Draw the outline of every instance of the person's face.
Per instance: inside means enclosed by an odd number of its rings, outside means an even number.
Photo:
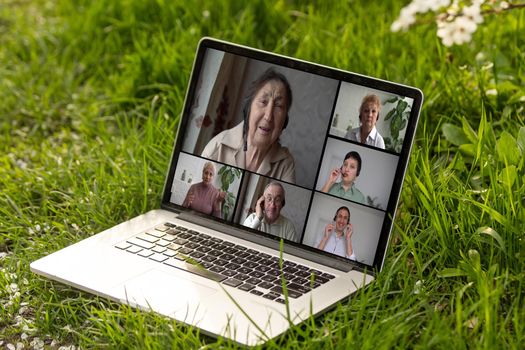
[[[279,217],[281,209],[282,209],[283,205],[284,196],[282,191],[280,187],[272,185],[265,190],[264,195],[264,208],[266,220],[267,222],[272,223]]]
[[[214,175],[214,171],[209,167],[207,167],[203,169],[202,174],[202,179],[205,184],[211,184],[213,180]]]
[[[264,84],[255,95],[250,108],[248,137],[251,144],[257,147],[268,147],[274,143],[280,136],[287,114],[287,99],[285,86],[282,82],[275,80],[271,80]]]
[[[336,231],[338,232],[342,232],[348,223],[349,221],[349,214],[347,210],[343,209],[342,209],[337,212],[336,217],[335,224],[336,222]]]
[[[360,115],[360,120],[362,124],[363,125],[369,128],[371,128],[375,126],[377,121],[379,110],[379,106],[376,104],[372,102],[368,102],[363,105]]]
[[[352,158],[347,158],[349,159],[344,160],[343,164],[341,168],[341,176],[343,183],[348,184],[350,184],[354,182],[357,176],[358,162],[356,159]]]

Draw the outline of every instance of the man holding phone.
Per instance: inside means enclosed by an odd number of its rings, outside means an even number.
[[[289,219],[280,214],[281,211],[285,204],[285,191],[282,185],[278,182],[272,181],[266,186],[262,196],[257,201],[255,211],[246,218],[242,225],[292,241],[297,241],[296,233],[294,226]]]

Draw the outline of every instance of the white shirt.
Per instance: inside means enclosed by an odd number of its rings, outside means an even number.
[[[384,141],[382,137],[377,130],[375,125],[364,142],[367,146],[368,145],[380,148],[385,150],[385,145]],[[347,132],[347,133],[344,137],[353,141],[361,142],[360,127],[357,127]]]
[[[346,247],[346,239],[344,235],[338,238],[336,232],[332,232],[323,250],[327,252],[347,258],[347,259],[356,260],[355,249],[353,249],[352,253],[349,257],[347,254]],[[316,243],[315,247],[317,248],[322,240],[324,236],[324,231]]]
[[[270,224],[267,223],[264,218],[260,221],[255,213],[251,213],[245,220],[243,224],[245,226],[255,229],[289,240],[297,242],[295,229],[293,225],[290,220],[280,214],[274,223]]]

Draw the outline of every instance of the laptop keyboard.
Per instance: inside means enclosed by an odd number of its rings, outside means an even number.
[[[334,278],[335,276],[291,261],[283,260],[281,271],[279,257],[274,256],[236,244],[170,223],[165,223],[117,244],[116,248],[177,268],[208,278],[229,286],[281,303],[285,302],[281,279],[285,278],[288,297],[295,299]]]

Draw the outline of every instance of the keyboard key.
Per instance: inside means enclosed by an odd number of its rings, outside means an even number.
[[[153,236],[143,233],[137,235],[136,238],[143,240],[150,243],[154,243],[158,241],[159,239]]]
[[[224,266],[228,264],[229,262],[227,260],[219,259],[221,258],[217,259],[214,263],[215,265],[220,266]]]
[[[277,298],[276,300],[275,298],[275,301],[281,303],[281,304],[285,304],[285,299],[281,298]]]
[[[242,284],[243,282],[239,280],[231,278],[228,279],[222,282],[224,284],[229,286],[236,287]]]
[[[248,253],[244,251],[240,251],[240,252],[236,254],[238,258],[245,258],[251,255],[251,254]]]
[[[289,297],[292,298],[296,298],[300,297],[304,293],[291,289],[288,288],[287,291]],[[283,291],[282,286],[275,286],[270,289],[270,290],[277,293],[284,294]]]
[[[249,275],[255,278],[259,278],[265,275],[263,274],[265,273],[258,271],[253,271],[249,273]]]
[[[265,289],[269,289],[274,287],[275,286],[271,283],[264,281],[263,281],[257,285],[259,287]]]
[[[179,248],[178,253],[181,254],[187,255],[192,252],[192,250],[188,248],[184,247],[180,249]]]
[[[218,258],[208,255],[205,256],[201,258],[203,259],[200,260],[207,262],[212,262]]]
[[[241,285],[238,288],[238,289],[246,291],[249,291],[255,288],[255,286],[251,284],[247,283],[245,283]]]
[[[225,268],[220,266],[212,266],[210,269],[210,271],[217,272],[215,273],[220,273],[225,270]]]
[[[199,246],[196,250],[203,253],[207,253],[212,250],[210,247],[203,246]]]
[[[150,250],[154,251],[152,252],[158,253],[162,253],[167,250],[167,248],[160,246],[156,246]]]
[[[246,247],[239,245],[234,245],[235,248],[240,251],[246,251],[247,249]]]
[[[259,264],[256,263],[251,261],[247,261],[242,265],[248,268],[253,269],[259,265]]]
[[[194,249],[198,248],[199,246],[199,244],[191,242],[188,243],[184,245],[185,247],[193,250]]]
[[[173,242],[180,245],[184,245],[188,243],[188,240],[186,239],[180,238],[180,237],[178,238]]]
[[[250,292],[250,293],[255,295],[262,296],[264,293],[256,289],[252,289]]]
[[[325,272],[325,274],[324,272],[321,276],[325,278],[330,279],[330,280],[335,278],[335,276]]]
[[[195,259],[203,258],[201,257],[205,256],[205,254],[197,251],[194,251],[190,253],[189,252],[189,256]]]
[[[246,261],[245,259],[239,258],[235,258],[230,261],[233,263],[235,263],[241,265],[245,263]]]
[[[136,254],[137,253],[141,251],[143,249],[137,246],[132,246],[130,247],[125,251]]]
[[[221,274],[227,277],[232,277],[236,275],[237,273],[236,271],[232,270],[230,270],[226,269],[225,271],[221,272]]]
[[[146,250],[141,250],[137,255],[144,257],[148,257],[154,254],[152,251]]]
[[[319,283],[323,284],[329,281],[330,280],[326,278],[321,276],[316,275],[314,278],[314,281]]]
[[[299,270],[294,274],[297,276],[304,278],[310,278],[311,274],[310,273],[306,271]]]
[[[165,234],[167,235],[163,236],[163,239],[169,242],[171,242],[175,240],[176,238],[176,236],[169,234]]]
[[[223,252],[229,254],[236,255],[239,251],[236,249],[232,247],[229,247],[225,249],[224,248]]]
[[[116,247],[116,248],[124,250],[129,249],[127,248],[131,247],[131,244],[130,244],[126,242],[121,242],[114,246]]]
[[[171,244],[169,241],[162,239],[160,239],[160,240],[156,242],[156,245],[164,247],[166,247]]]
[[[254,269],[257,271],[258,271],[266,273],[266,272],[271,270],[272,269],[268,267],[263,265],[260,265]]]
[[[155,229],[156,230],[150,230],[146,231],[146,234],[153,236],[157,238],[161,238],[166,234],[163,232],[161,232]]]
[[[250,279],[245,280],[246,283],[251,283],[249,284],[257,285],[262,282],[260,279],[252,277],[248,278]]]
[[[127,242],[145,249],[150,249],[154,247],[155,245],[151,243],[133,237],[133,238],[128,239]]]
[[[242,266],[239,265],[234,263],[230,263],[228,264],[224,267],[228,267],[227,268],[232,270],[236,270]]]
[[[172,243],[168,245],[167,248],[175,251],[179,250],[182,246],[178,244],[174,243]]]
[[[152,255],[149,258],[153,260],[158,262],[162,262],[168,259],[168,257],[162,254],[156,253]]]
[[[261,277],[262,280],[268,282],[273,283],[274,281],[278,281],[278,279],[274,276],[269,275],[265,275]]]
[[[261,297],[271,300],[273,300],[279,297],[280,295],[276,293],[272,292],[270,292],[266,294]]]
[[[257,255],[260,253],[256,250],[252,249],[248,249],[245,251],[253,255]]]
[[[209,255],[216,257],[219,257],[222,253],[221,251],[217,250],[212,250],[208,252],[208,256]]]
[[[238,274],[234,276],[234,278],[242,281],[246,280],[251,277],[245,274],[239,273]]]
[[[174,257],[177,253],[175,251],[167,249],[167,250],[164,251],[163,254],[169,257]]]
[[[311,289],[303,285],[301,285],[294,283],[290,283],[288,284],[287,285],[287,289],[290,290],[296,291],[302,294],[308,293],[307,292]]]
[[[224,254],[219,257],[224,260],[228,260],[228,261],[233,259],[236,257],[230,254]]]
[[[252,270],[252,269],[242,266],[243,267],[238,268],[237,270],[239,273],[248,274],[253,271]]]
[[[161,224],[163,225],[159,225],[155,227],[155,230],[163,232],[165,232],[170,229],[170,226],[169,226],[165,224]]]

